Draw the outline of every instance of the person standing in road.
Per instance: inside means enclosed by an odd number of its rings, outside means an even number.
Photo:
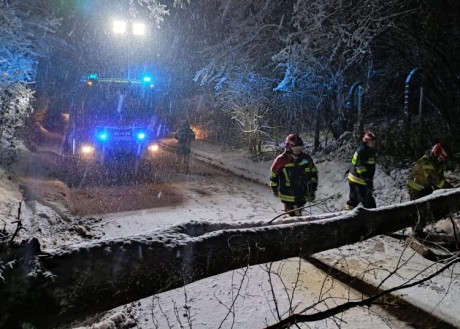
[[[373,194],[373,181],[376,165],[375,148],[376,150],[376,138],[374,132],[368,131],[363,134],[362,142],[355,152],[354,152],[348,173],[348,179],[350,191],[349,194],[349,199],[345,205],[345,210],[352,210],[361,203],[364,208],[376,208],[376,203]]]
[[[444,165],[449,159],[446,146],[441,143],[437,143],[433,148],[414,163],[407,184],[410,200],[414,200],[429,195],[435,190],[439,189],[452,188],[453,186],[448,182],[446,180],[444,176]],[[423,233],[423,229],[425,225],[420,223],[420,224],[413,227],[413,230],[416,235],[420,235]]]
[[[286,137],[285,144],[285,151],[277,157],[272,164],[270,176],[270,186],[275,196],[279,198],[284,205],[284,210],[291,216],[301,216],[302,211],[301,207],[305,205],[307,201],[314,201],[318,182],[318,171],[311,157],[303,151],[303,141],[297,134],[290,134]]]
[[[178,146],[177,150],[178,158],[178,162],[183,166],[185,174],[189,174],[189,161],[191,146],[191,142],[195,140],[195,134],[191,128],[189,122],[186,120],[176,132],[174,136],[178,141]]]

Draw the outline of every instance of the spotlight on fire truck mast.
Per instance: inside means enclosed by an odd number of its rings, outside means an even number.
[[[128,33],[128,31],[133,35],[138,36],[142,36],[146,34],[146,25],[140,22],[133,22],[129,24],[128,23],[127,21],[119,20],[114,20],[113,23],[113,32],[116,34],[124,34]]]
[[[146,31],[146,27],[145,24],[138,22],[134,22],[132,25],[132,34],[140,36],[145,35]]]
[[[127,22],[119,20],[115,20],[113,23],[113,32],[116,34],[125,34],[127,31]]]

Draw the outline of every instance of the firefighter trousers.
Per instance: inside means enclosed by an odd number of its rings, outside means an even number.
[[[376,202],[373,196],[372,189],[368,188],[368,186],[349,182],[350,191],[349,196],[349,200],[347,201],[347,205],[354,209],[357,205],[361,203],[364,208],[376,208]]]
[[[302,207],[306,204],[305,203],[301,204],[297,204],[288,202],[283,202],[284,204],[284,211],[288,213],[287,215],[291,217],[296,216],[301,216],[302,214],[302,209],[297,209]]]

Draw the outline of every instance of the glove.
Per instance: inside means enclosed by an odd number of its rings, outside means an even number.
[[[277,197],[279,197],[279,192],[277,187],[272,187],[272,191],[274,196]]]
[[[311,202],[315,200],[315,192],[309,192],[306,196],[306,201]]]

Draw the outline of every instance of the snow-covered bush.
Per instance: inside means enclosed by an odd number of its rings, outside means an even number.
[[[33,91],[25,85],[18,83],[10,84],[0,83],[0,163],[9,163],[13,160],[15,152],[15,147],[19,138],[21,137],[20,132],[25,125],[27,119],[32,111],[31,103],[33,99]]]

